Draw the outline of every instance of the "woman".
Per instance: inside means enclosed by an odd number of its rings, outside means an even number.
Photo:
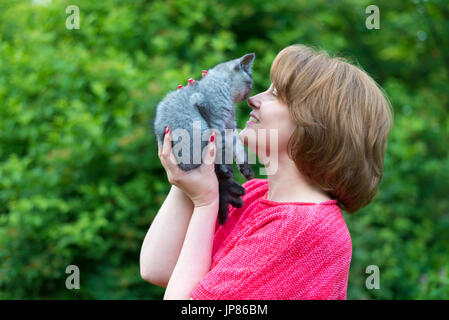
[[[382,175],[383,160],[392,123],[392,115],[388,101],[376,83],[361,69],[338,58],[331,58],[324,52],[318,52],[301,45],[293,45],[281,50],[272,64],[270,75],[272,83],[267,90],[248,99],[248,103],[252,110],[250,120],[239,136],[271,169],[267,179],[254,179],[245,183],[244,206],[238,209],[230,207],[229,220],[222,226],[217,225],[218,187],[213,165],[215,154],[214,135],[208,145],[205,162],[201,167],[188,173],[179,170],[171,152],[170,133],[167,129],[163,147],[158,152],[172,187],[150,228],[143,243],[140,260],[142,278],[149,282],[166,287],[164,299],[346,299],[348,276],[352,252],[351,239],[340,209],[352,213],[369,204],[376,194]],[[277,140],[273,142],[268,137],[270,129],[277,131]],[[266,133],[266,139],[261,138],[260,132]]]

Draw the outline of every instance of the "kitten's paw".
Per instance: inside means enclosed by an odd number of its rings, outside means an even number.
[[[216,173],[218,178],[223,179],[230,179],[232,178],[234,173],[233,174],[232,166],[219,164],[215,166]]]
[[[247,180],[250,180],[254,178],[254,173],[250,165],[248,164],[242,164],[238,166],[239,168],[239,170],[242,174]]]
[[[229,200],[230,203],[233,207],[237,208],[241,208],[244,204],[244,202],[242,198],[240,197],[234,197],[230,195]]]
[[[221,181],[222,187],[226,189],[229,194],[236,197],[239,197],[245,194],[246,192],[245,188],[243,187],[237,182],[231,179],[227,179],[229,180]]]

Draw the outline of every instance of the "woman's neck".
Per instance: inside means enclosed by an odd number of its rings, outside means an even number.
[[[326,193],[317,187],[309,183],[305,177],[299,172],[294,163],[285,153],[284,156],[277,159],[277,169],[275,173],[271,175],[268,175],[268,181],[269,189],[267,197],[267,200],[278,202],[308,202],[317,203],[329,200],[331,199]]]

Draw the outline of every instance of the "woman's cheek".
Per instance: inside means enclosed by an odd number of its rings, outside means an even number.
[[[267,133],[267,147],[270,152],[281,152],[287,149],[287,145],[289,140],[291,136],[294,131],[289,125],[285,123],[285,122],[289,123],[286,121],[283,123],[278,123],[278,127],[270,129],[273,131]]]
[[[292,137],[295,133],[296,126],[293,125],[289,126],[285,133],[285,135],[283,139],[283,147],[285,151],[287,151],[287,147],[288,143]]]

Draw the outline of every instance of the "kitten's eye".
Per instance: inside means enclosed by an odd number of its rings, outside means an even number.
[[[236,66],[235,64],[234,71],[240,71],[241,67],[240,63],[239,65],[238,63]]]

